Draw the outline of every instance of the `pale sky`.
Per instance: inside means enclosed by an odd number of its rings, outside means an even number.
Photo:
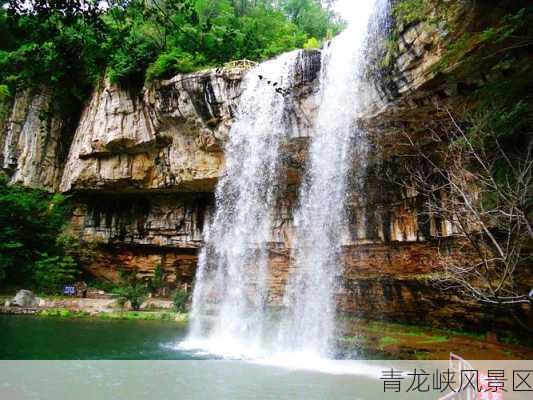
[[[334,8],[345,20],[349,22],[352,20],[357,19],[358,14],[365,11],[368,7],[372,7],[376,0],[335,0]]]

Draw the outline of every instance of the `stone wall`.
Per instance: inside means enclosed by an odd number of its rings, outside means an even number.
[[[85,270],[93,276],[100,279],[117,282],[123,280],[124,274],[133,273],[140,280],[153,276],[155,267],[160,267],[168,288],[172,289],[178,287],[191,290],[197,263],[197,253],[192,249],[177,249],[120,245],[100,245],[96,254],[85,266]]]

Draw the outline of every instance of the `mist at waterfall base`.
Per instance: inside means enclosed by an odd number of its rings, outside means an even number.
[[[268,264],[269,244],[272,240],[272,228],[281,163],[281,146],[294,128],[289,113],[292,99],[277,92],[261,78],[266,77],[284,89],[291,89],[297,63],[302,61],[301,51],[291,52],[261,64],[246,75],[237,113],[225,150],[226,168],[216,190],[216,209],[209,222],[205,235],[205,245],[200,255],[192,304],[190,332],[186,340],[178,345],[182,349],[229,358],[243,359],[266,365],[279,365],[296,369],[310,369],[334,373],[361,373],[361,364],[335,362],[336,314],[335,295],[338,291],[343,272],[340,247],[347,236],[346,196],[349,180],[363,173],[367,151],[366,135],[355,127],[355,118],[371,97],[370,85],[362,78],[370,25],[380,14],[384,1],[370,0],[352,5],[347,29],[325,46],[322,52],[318,108],[297,206],[293,213],[293,235],[289,271],[281,311],[271,312],[267,306],[270,275]]]

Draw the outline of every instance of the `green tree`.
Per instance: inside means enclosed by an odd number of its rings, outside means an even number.
[[[36,286],[40,289],[49,292],[60,292],[63,285],[67,283],[72,283],[76,278],[80,272],[77,264],[72,256],[66,255],[62,255],[50,256],[46,253],[40,253],[40,259],[35,262],[33,274]]]
[[[335,18],[335,14],[328,8],[324,8],[319,0],[287,0],[282,2],[282,7],[296,25],[309,36],[317,38],[325,38],[328,34],[328,30],[336,34],[341,27],[340,22]]]
[[[323,8],[319,0],[108,0],[103,7],[99,0],[74,0],[52,1],[46,0],[0,1],[0,53],[0,83],[3,93],[14,93],[21,88],[46,86],[53,89],[56,98],[54,102],[58,110],[68,116],[76,115],[98,79],[106,72],[112,82],[131,87],[141,86],[147,79],[164,78],[180,72],[188,72],[238,59],[246,58],[259,61],[283,52],[303,47],[310,38],[315,37],[319,42],[341,28],[336,17],[329,8]]]
[[[100,18],[102,11],[98,6],[98,2],[78,0],[51,1],[45,0],[19,1],[11,0],[5,3],[0,12],[0,29],[8,34],[0,43],[0,80],[11,87],[13,93],[20,87],[38,87],[44,84],[55,91],[58,110],[67,114],[76,111],[91,89],[94,80],[98,78],[105,62],[105,56],[102,45],[106,30]]]
[[[60,240],[62,229],[68,221],[70,213],[70,206],[66,198],[61,195],[51,195],[43,190],[24,188],[17,185],[8,186],[6,177],[0,176],[0,282],[24,284],[29,284],[33,281],[39,286],[42,282],[46,287],[50,282],[63,283],[61,275],[68,281],[67,276],[74,266]],[[58,271],[51,267],[52,260],[56,260],[61,266],[63,272],[53,275]],[[43,274],[47,269],[53,272],[51,277],[43,280]]]

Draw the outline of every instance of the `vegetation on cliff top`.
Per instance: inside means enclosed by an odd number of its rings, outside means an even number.
[[[147,79],[167,77],[178,72],[189,72],[203,67],[220,65],[228,61],[245,58],[258,61],[295,48],[316,46],[320,41],[340,30],[340,22],[331,9],[323,8],[319,0],[149,0],[114,0],[103,2],[94,0],[68,0],[60,1],[34,0],[22,2],[15,0],[0,0],[0,97],[5,97],[22,87],[52,86],[57,96],[58,111],[71,113],[88,94],[96,81],[106,72],[112,81],[127,85],[140,85]]]

